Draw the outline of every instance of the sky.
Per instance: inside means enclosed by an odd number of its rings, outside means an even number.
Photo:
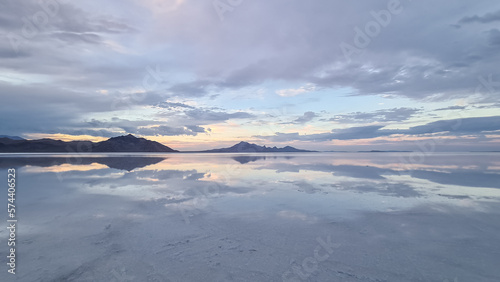
[[[177,150],[195,150],[225,147],[244,141],[270,146],[292,146],[305,149],[326,150],[402,150],[441,151],[500,150],[500,1],[445,1],[377,0],[373,1],[223,0],[112,0],[105,1],[31,0],[1,0],[0,6],[0,135],[20,136],[27,139],[51,138],[63,140],[85,140],[100,141],[115,136],[131,134],[160,142]]]

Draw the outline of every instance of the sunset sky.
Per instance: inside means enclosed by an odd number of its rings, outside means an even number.
[[[242,141],[271,146],[292,146],[305,149],[328,150],[417,150],[426,146],[445,151],[462,150],[500,150],[500,1],[436,1],[382,0],[378,1],[216,0],[112,0],[108,1],[2,0],[0,4],[0,135],[20,136],[27,139],[50,138],[65,140],[101,140],[129,133],[161,142],[177,150],[193,150],[226,147]]]

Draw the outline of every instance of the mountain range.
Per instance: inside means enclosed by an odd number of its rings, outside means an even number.
[[[7,138],[13,140],[25,140],[25,139],[18,136],[1,135],[0,135],[0,138]]]
[[[71,141],[67,142],[59,140],[48,139],[30,140],[26,140],[19,137],[11,138],[0,134],[0,153],[32,153],[36,152],[59,153],[80,153],[103,152],[180,152],[158,142],[136,137],[130,134],[129,135],[114,137],[102,142],[80,141]],[[197,151],[197,153],[256,153],[279,152],[314,152],[312,151],[302,150],[289,146],[281,148],[262,146],[245,142],[241,142],[231,147],[201,151]]]
[[[73,141],[67,142],[59,140],[48,139],[30,140],[15,140],[8,138],[0,138],[0,152],[36,152],[71,153],[109,152],[179,152],[160,143],[142,138],[138,138],[130,134],[125,136],[114,137],[102,142],[80,141]]]
[[[290,146],[282,147],[284,148],[270,147],[262,146],[242,141],[242,142],[238,143],[231,147],[227,148],[214,149],[210,150],[200,151],[198,152],[211,153],[256,153],[277,152],[313,152],[315,151],[301,150]]]

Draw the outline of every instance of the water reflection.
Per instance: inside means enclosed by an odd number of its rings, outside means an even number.
[[[68,171],[79,166],[87,166],[95,163],[104,165],[108,167],[122,170],[131,171],[135,169],[158,163],[166,159],[165,157],[117,156],[98,156],[70,155],[63,157],[59,155],[55,155],[51,157],[46,157],[42,155],[34,155],[36,156],[13,157],[0,157],[0,169],[15,167],[33,166],[42,167],[49,167],[64,166]]]
[[[242,155],[238,155],[240,156],[236,156],[230,157],[234,160],[240,163],[241,164],[245,164],[250,162],[254,162],[260,160],[271,160],[286,159],[286,160],[294,158],[294,156],[275,156],[277,155],[271,156],[258,156]]]
[[[500,188],[500,162],[497,155],[474,154],[459,156],[452,154],[442,154],[438,156],[430,156],[423,162],[409,165],[401,154],[297,154],[293,155],[267,154],[262,155],[246,154],[211,154],[131,155],[127,156],[113,155],[95,155],[45,156],[41,155],[7,156],[0,157],[0,169],[15,167],[25,168],[27,172],[38,173],[48,172],[59,173],[80,172],[83,178],[91,178],[96,174],[100,174],[102,181],[106,181],[106,174],[117,173],[109,169],[127,171],[119,177],[124,180],[143,184],[147,182],[160,182],[173,178],[185,181],[219,182],[227,184],[275,180],[276,182],[293,184],[293,178],[300,182],[302,188],[310,184],[308,191],[315,190],[311,187],[326,186],[337,187],[342,185],[356,187],[354,190],[375,192],[377,184],[401,185],[401,190],[408,190],[409,185],[416,180],[424,180],[430,183],[464,187],[477,187]],[[270,189],[269,185],[258,188]],[[395,192],[396,188],[391,186],[390,190]],[[238,164],[234,164],[230,161],[235,160]],[[112,177],[113,181],[117,181],[116,177]],[[362,184],[352,185],[356,182]]]
[[[280,281],[282,274],[305,255],[314,253],[316,237],[333,234],[339,248],[317,273],[325,281],[336,280],[328,274],[354,272],[353,277],[368,277],[372,280],[439,281],[439,277],[422,277],[404,267],[415,263],[433,273],[444,271],[448,278],[462,275],[464,281],[479,281],[486,276],[495,278],[494,269],[484,258],[499,261],[498,252],[489,253],[500,229],[497,219],[500,194],[500,163],[498,154],[434,154],[419,162],[409,162],[409,154],[300,153],[296,154],[143,154],[122,155],[112,154],[60,156],[26,155],[0,155],[0,170],[16,167],[19,178],[18,204],[23,212],[23,231],[24,257],[38,258],[26,263],[24,281],[50,280],[111,281],[109,267],[124,266],[138,278],[154,274],[166,281],[167,276],[173,281],[234,281],[244,274],[246,278],[239,280]],[[48,255],[56,267],[41,266]],[[471,274],[462,270],[463,265],[480,270]],[[458,261],[445,263],[451,253]],[[475,249],[460,249],[463,244]],[[375,254],[373,259],[366,253]]]

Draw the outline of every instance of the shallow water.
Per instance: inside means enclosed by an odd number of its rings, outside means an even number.
[[[6,188],[8,168],[16,168],[17,193],[16,198],[17,215],[16,276],[8,274],[5,265],[0,277],[1,281],[447,281],[500,281],[500,243],[500,153],[435,153],[427,155],[407,153],[280,153],[276,154],[94,154],[66,155],[28,154],[0,155],[0,167]],[[1,228],[2,243],[9,237],[8,229]],[[0,198],[7,208],[7,188]],[[8,252],[7,243],[3,243],[2,255]]]

